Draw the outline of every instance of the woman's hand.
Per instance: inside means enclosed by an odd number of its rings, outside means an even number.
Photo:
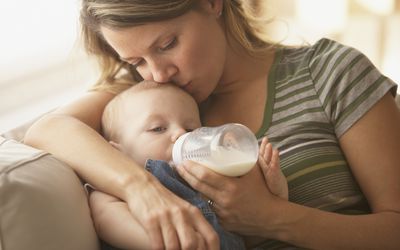
[[[219,218],[222,225],[225,229],[246,235],[254,235],[265,236],[265,232],[264,228],[269,226],[264,223],[269,220],[268,218],[260,219],[260,217],[269,217],[273,218],[272,208],[276,201],[284,201],[272,194],[267,187],[261,168],[257,165],[246,175],[239,177],[229,177],[223,176],[211,170],[206,167],[191,161],[186,161],[184,164],[177,167],[179,173],[190,185],[213,201],[213,207]]]
[[[140,192],[131,192],[132,194],[127,201],[129,208],[134,216],[141,224],[144,228],[149,236],[152,245],[152,249],[219,249],[219,241],[218,236],[214,230],[201,213],[199,209],[178,197],[163,186],[154,178],[150,175],[150,183],[146,181],[146,186],[140,189]],[[138,185],[136,182],[135,189],[138,190]]]

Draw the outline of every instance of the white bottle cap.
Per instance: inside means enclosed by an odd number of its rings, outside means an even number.
[[[180,136],[176,141],[173,146],[172,155],[172,159],[175,166],[177,166],[182,163],[183,159],[182,158],[182,153],[181,155],[182,150],[181,150],[183,143],[184,142],[186,137],[191,133],[189,132]]]

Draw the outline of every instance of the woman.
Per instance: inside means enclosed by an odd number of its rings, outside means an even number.
[[[244,4],[249,2],[236,0],[195,0],[155,1],[137,0],[125,1],[83,0],[81,18],[87,51],[98,57],[103,73],[97,85],[84,97],[37,122],[28,132],[25,142],[49,151],[72,166],[81,177],[101,190],[126,201],[134,217],[142,224],[152,241],[154,249],[197,248],[215,249],[219,246],[217,237],[195,208],[170,193],[145,171],[107,144],[101,136],[100,118],[104,107],[115,94],[141,79],[175,83],[193,96],[200,105],[203,125],[212,126],[230,122],[238,122],[247,126],[259,137],[266,136],[281,153],[281,167],[289,182],[289,201],[285,201],[271,194],[264,182],[261,171],[257,168],[241,178],[223,177],[193,162],[188,162],[178,168],[179,173],[190,185],[212,199],[214,209],[226,229],[245,235],[259,236],[306,248],[399,248],[400,220],[399,150],[400,146],[400,115],[393,98],[397,87],[391,80],[380,74],[367,58],[356,50],[326,39],[319,40],[315,45],[298,48],[284,48],[263,40],[259,21]],[[266,242],[263,247],[270,247],[277,242]]]

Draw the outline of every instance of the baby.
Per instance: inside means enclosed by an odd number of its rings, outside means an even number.
[[[245,239],[235,234],[225,231],[219,224],[216,216],[203,196],[188,186],[168,164],[171,160],[173,144],[178,137],[201,126],[199,111],[196,103],[192,97],[183,90],[172,84],[160,84],[149,81],[143,81],[118,95],[106,106],[102,120],[103,132],[104,136],[114,147],[128,155],[137,163],[143,166],[155,176],[169,189],[177,195],[198,207],[219,235],[221,249],[245,249]],[[93,191],[90,195],[90,205],[96,230],[100,238],[116,247],[127,249],[150,249],[150,240],[142,227],[131,214],[126,203],[116,198],[98,191]],[[288,200],[288,189],[286,180],[280,169],[278,151],[272,149],[266,138],[261,141],[258,164],[263,170],[268,188],[273,194]]]

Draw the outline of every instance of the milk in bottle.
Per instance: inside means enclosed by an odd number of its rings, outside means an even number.
[[[245,174],[250,171],[257,161],[258,155],[258,143],[256,138],[252,132],[245,126],[237,123],[231,123],[216,127],[202,127],[182,135],[175,143],[173,149],[173,161],[176,166],[185,160],[192,160],[208,167],[218,173],[228,176],[240,176]]]

